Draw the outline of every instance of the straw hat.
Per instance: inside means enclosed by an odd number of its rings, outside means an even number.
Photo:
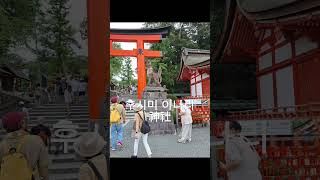
[[[101,152],[105,146],[106,145],[106,141],[97,133],[93,132],[87,132],[78,138],[78,139],[74,144],[74,149],[76,153],[83,157],[91,157]]]
[[[133,106],[133,110],[137,112],[142,110],[143,109],[143,105],[139,103],[138,103]]]

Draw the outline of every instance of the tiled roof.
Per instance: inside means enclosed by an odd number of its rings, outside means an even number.
[[[111,33],[114,34],[126,34],[143,35],[160,34],[161,34],[164,39],[170,32],[170,30],[171,26],[165,26],[167,27],[153,28],[135,29],[110,29]]]
[[[2,64],[1,66],[0,64],[1,69],[7,72],[9,72],[13,74],[15,76],[22,79],[29,80],[24,73],[16,69],[11,66],[6,64]]]
[[[183,50],[181,54],[181,61],[180,66],[179,79],[185,79],[181,76],[184,76],[184,73],[189,73],[189,70],[192,69],[202,69],[209,68],[210,66],[210,52],[209,50],[195,49],[183,48]]]

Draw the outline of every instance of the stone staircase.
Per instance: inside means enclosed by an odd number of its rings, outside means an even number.
[[[87,103],[76,105],[71,105],[71,115],[69,119],[66,119],[65,115],[66,115],[65,104],[50,104],[33,109],[30,113],[30,127],[34,126],[37,122],[37,118],[41,116],[44,117],[45,122],[51,129],[53,124],[55,124],[61,120],[68,120],[79,127],[77,130],[80,134],[88,131],[89,112]],[[78,159],[76,157],[72,145],[74,143],[68,143],[69,147],[68,148],[68,153],[60,152],[58,155],[52,153],[55,152],[56,148],[52,142],[50,150],[50,157],[51,163],[49,167],[49,172],[50,180],[74,180],[78,179],[79,166],[83,163]]]
[[[52,129],[53,125],[62,120],[67,120],[72,121],[72,123],[79,126],[77,130],[80,134],[88,131],[89,112],[87,103],[83,103],[78,105],[71,105],[71,115],[69,119],[66,119],[65,115],[66,115],[65,104],[49,104],[34,108],[30,111],[30,115],[29,128],[30,128],[38,124],[38,117],[44,117],[44,123]],[[56,147],[52,142],[49,153],[50,160],[49,169],[49,174],[50,180],[77,180],[78,176],[79,168],[82,163],[80,159],[76,158],[72,145],[74,143],[69,143],[68,153],[63,153],[63,151],[58,154],[54,154]],[[1,129],[0,134],[1,139],[5,133],[4,129]],[[52,134],[54,133],[52,130]],[[59,148],[62,149],[62,147]]]

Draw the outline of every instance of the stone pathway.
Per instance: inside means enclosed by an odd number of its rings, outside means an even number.
[[[177,135],[167,135],[153,136],[149,136],[148,140],[151,150],[153,154],[152,157],[155,158],[177,158],[181,157],[200,158],[210,158],[210,130],[209,126],[205,127],[194,127],[192,133],[192,142],[184,144],[177,143]],[[124,126],[124,147],[120,150],[114,151],[110,151],[110,158],[130,158],[133,152],[134,138],[131,137],[133,122],[132,120]],[[138,157],[148,157],[145,150],[141,139],[139,146]]]

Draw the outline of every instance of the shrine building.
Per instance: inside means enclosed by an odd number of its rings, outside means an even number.
[[[180,70],[179,77],[178,77],[180,81],[190,81],[190,87],[191,97],[209,97],[210,95],[210,51],[208,50],[193,49],[183,48],[183,50],[181,56]]]
[[[263,3],[253,0],[238,0],[236,1],[225,1],[225,8],[224,24],[221,35],[217,42],[217,46],[213,48],[212,62],[219,64],[212,72],[215,73],[217,92],[216,96],[218,100],[224,100],[225,103],[237,100],[248,102],[255,100],[252,106],[247,106],[248,109],[275,109],[285,107],[295,107],[301,105],[316,103],[320,103],[320,84],[318,79],[320,75],[320,2],[315,0],[307,1],[294,0],[289,2],[284,0],[276,2],[272,1],[264,1]],[[218,71],[220,65],[223,68],[234,66],[231,70],[242,72],[232,76],[248,80],[244,84],[238,83],[235,79],[226,77],[223,73]],[[234,92],[222,92],[228,88]],[[247,108],[243,107],[237,109],[242,110]]]

